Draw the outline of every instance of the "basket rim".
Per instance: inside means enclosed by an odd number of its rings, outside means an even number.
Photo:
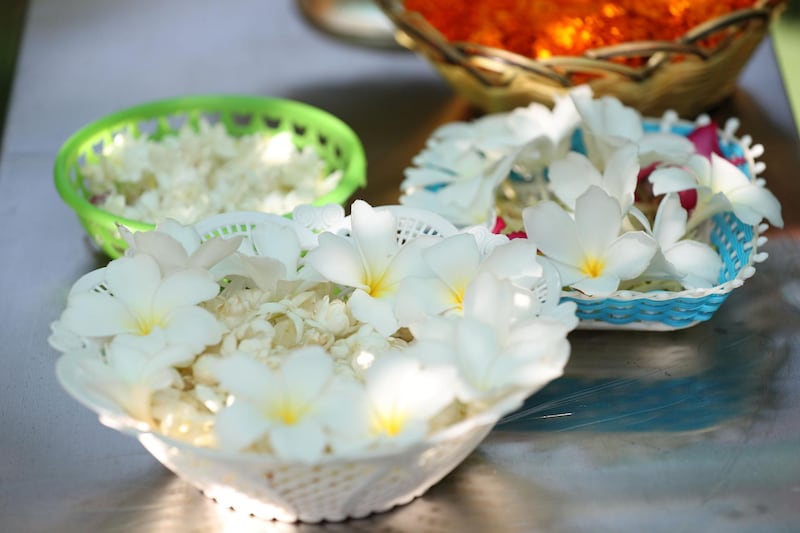
[[[335,189],[314,201],[314,206],[330,203],[343,203],[360,187],[366,185],[366,154],[362,143],[355,131],[341,119],[325,110],[302,102],[281,98],[226,93],[183,96],[149,101],[119,110],[99,118],[85,125],[72,134],[61,146],[55,159],[53,170],[55,187],[63,201],[82,219],[87,219],[105,226],[118,222],[138,231],[152,230],[155,226],[154,222],[130,219],[100,208],[90,202],[70,183],[70,164],[76,156],[77,150],[93,136],[110,129],[120,122],[135,119],[148,120],[167,117],[183,112],[206,109],[210,112],[222,111],[255,112],[270,109],[287,109],[293,117],[299,117],[321,123],[334,132],[352,152],[347,167]]]

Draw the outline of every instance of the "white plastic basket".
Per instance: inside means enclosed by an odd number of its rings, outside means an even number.
[[[221,505],[265,519],[292,522],[340,521],[349,518],[359,518],[409,502],[443,478],[469,455],[488,433],[500,417],[521,403],[523,398],[513,394],[497,405],[447,428],[408,448],[364,451],[344,457],[326,456],[314,463],[288,462],[267,454],[239,453],[195,446],[152,431],[147,425],[132,418],[120,407],[94,391],[90,377],[86,375],[75,357],[62,356],[56,366],[57,378],[66,391],[81,403],[98,414],[102,423],[136,438],[158,461]],[[349,232],[349,218],[333,208],[314,209],[292,219],[261,213],[231,213],[215,216],[194,226],[205,240],[217,234],[227,238],[239,235],[249,236],[256,224],[268,221],[294,228],[312,247],[316,234],[308,228]],[[419,235],[446,237],[459,231],[442,217],[403,206],[382,207],[398,217],[398,241],[402,242]],[[73,291],[91,290],[109,292],[104,283],[104,268],[83,276],[75,285]],[[476,238],[484,252],[505,239],[478,228]],[[65,336],[62,348],[51,338],[51,343],[64,352],[75,351],[76,337]],[[92,350],[93,346],[84,341],[81,349]],[[547,300],[547,292],[543,288],[538,296]]]

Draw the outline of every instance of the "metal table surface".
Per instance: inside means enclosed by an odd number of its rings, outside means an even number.
[[[30,7],[10,105],[0,169],[0,422],[0,531],[161,531],[412,531],[416,532],[797,531],[800,520],[800,193],[798,139],[769,42],[761,47],[743,75],[738,90],[713,116],[741,116],[743,129],[766,146],[767,182],[783,203],[787,229],[771,232],[766,249],[772,256],[745,285],[734,293],[710,322],[675,333],[579,332],[572,334],[573,354],[564,376],[531,398],[522,412],[497,428],[468,460],[423,497],[391,512],[349,523],[295,526],[264,522],[220,508],[164,469],[135,441],[106,428],[61,390],[52,371],[56,355],[47,345],[48,324],[61,312],[72,281],[105,261],[89,248],[75,215],[61,203],[52,185],[51,168],[57,148],[71,132],[99,116],[146,100],[192,93],[231,92],[288,97],[324,107],[348,121],[363,138],[369,158],[369,185],[360,196],[375,204],[396,202],[400,172],[437,124],[466,116],[471,111],[463,100],[456,98],[426,63],[409,53],[356,47],[324,37],[306,25],[290,1],[138,0],[32,0]]]

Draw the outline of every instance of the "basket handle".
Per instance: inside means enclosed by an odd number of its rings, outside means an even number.
[[[481,84],[488,87],[495,85],[486,75],[472,65],[469,60],[423,17],[419,13],[405,11],[404,7],[396,0],[374,0],[386,15],[402,33],[408,34],[415,44],[422,44],[428,53],[441,56],[448,62],[462,67]]]

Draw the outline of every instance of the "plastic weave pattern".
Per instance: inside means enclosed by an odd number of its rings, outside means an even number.
[[[718,250],[723,261],[723,267],[720,273],[719,284],[711,289],[674,292],[663,291],[642,293],[631,291],[619,291],[611,297],[601,299],[575,296],[569,292],[562,292],[562,300],[577,302],[577,314],[582,321],[581,327],[589,329],[601,329],[628,325],[637,329],[681,329],[708,320],[725,300],[733,289],[739,286],[754,273],[753,263],[756,259],[756,245],[758,241],[758,229],[744,224],[729,212],[714,216],[710,239],[712,245]]]

